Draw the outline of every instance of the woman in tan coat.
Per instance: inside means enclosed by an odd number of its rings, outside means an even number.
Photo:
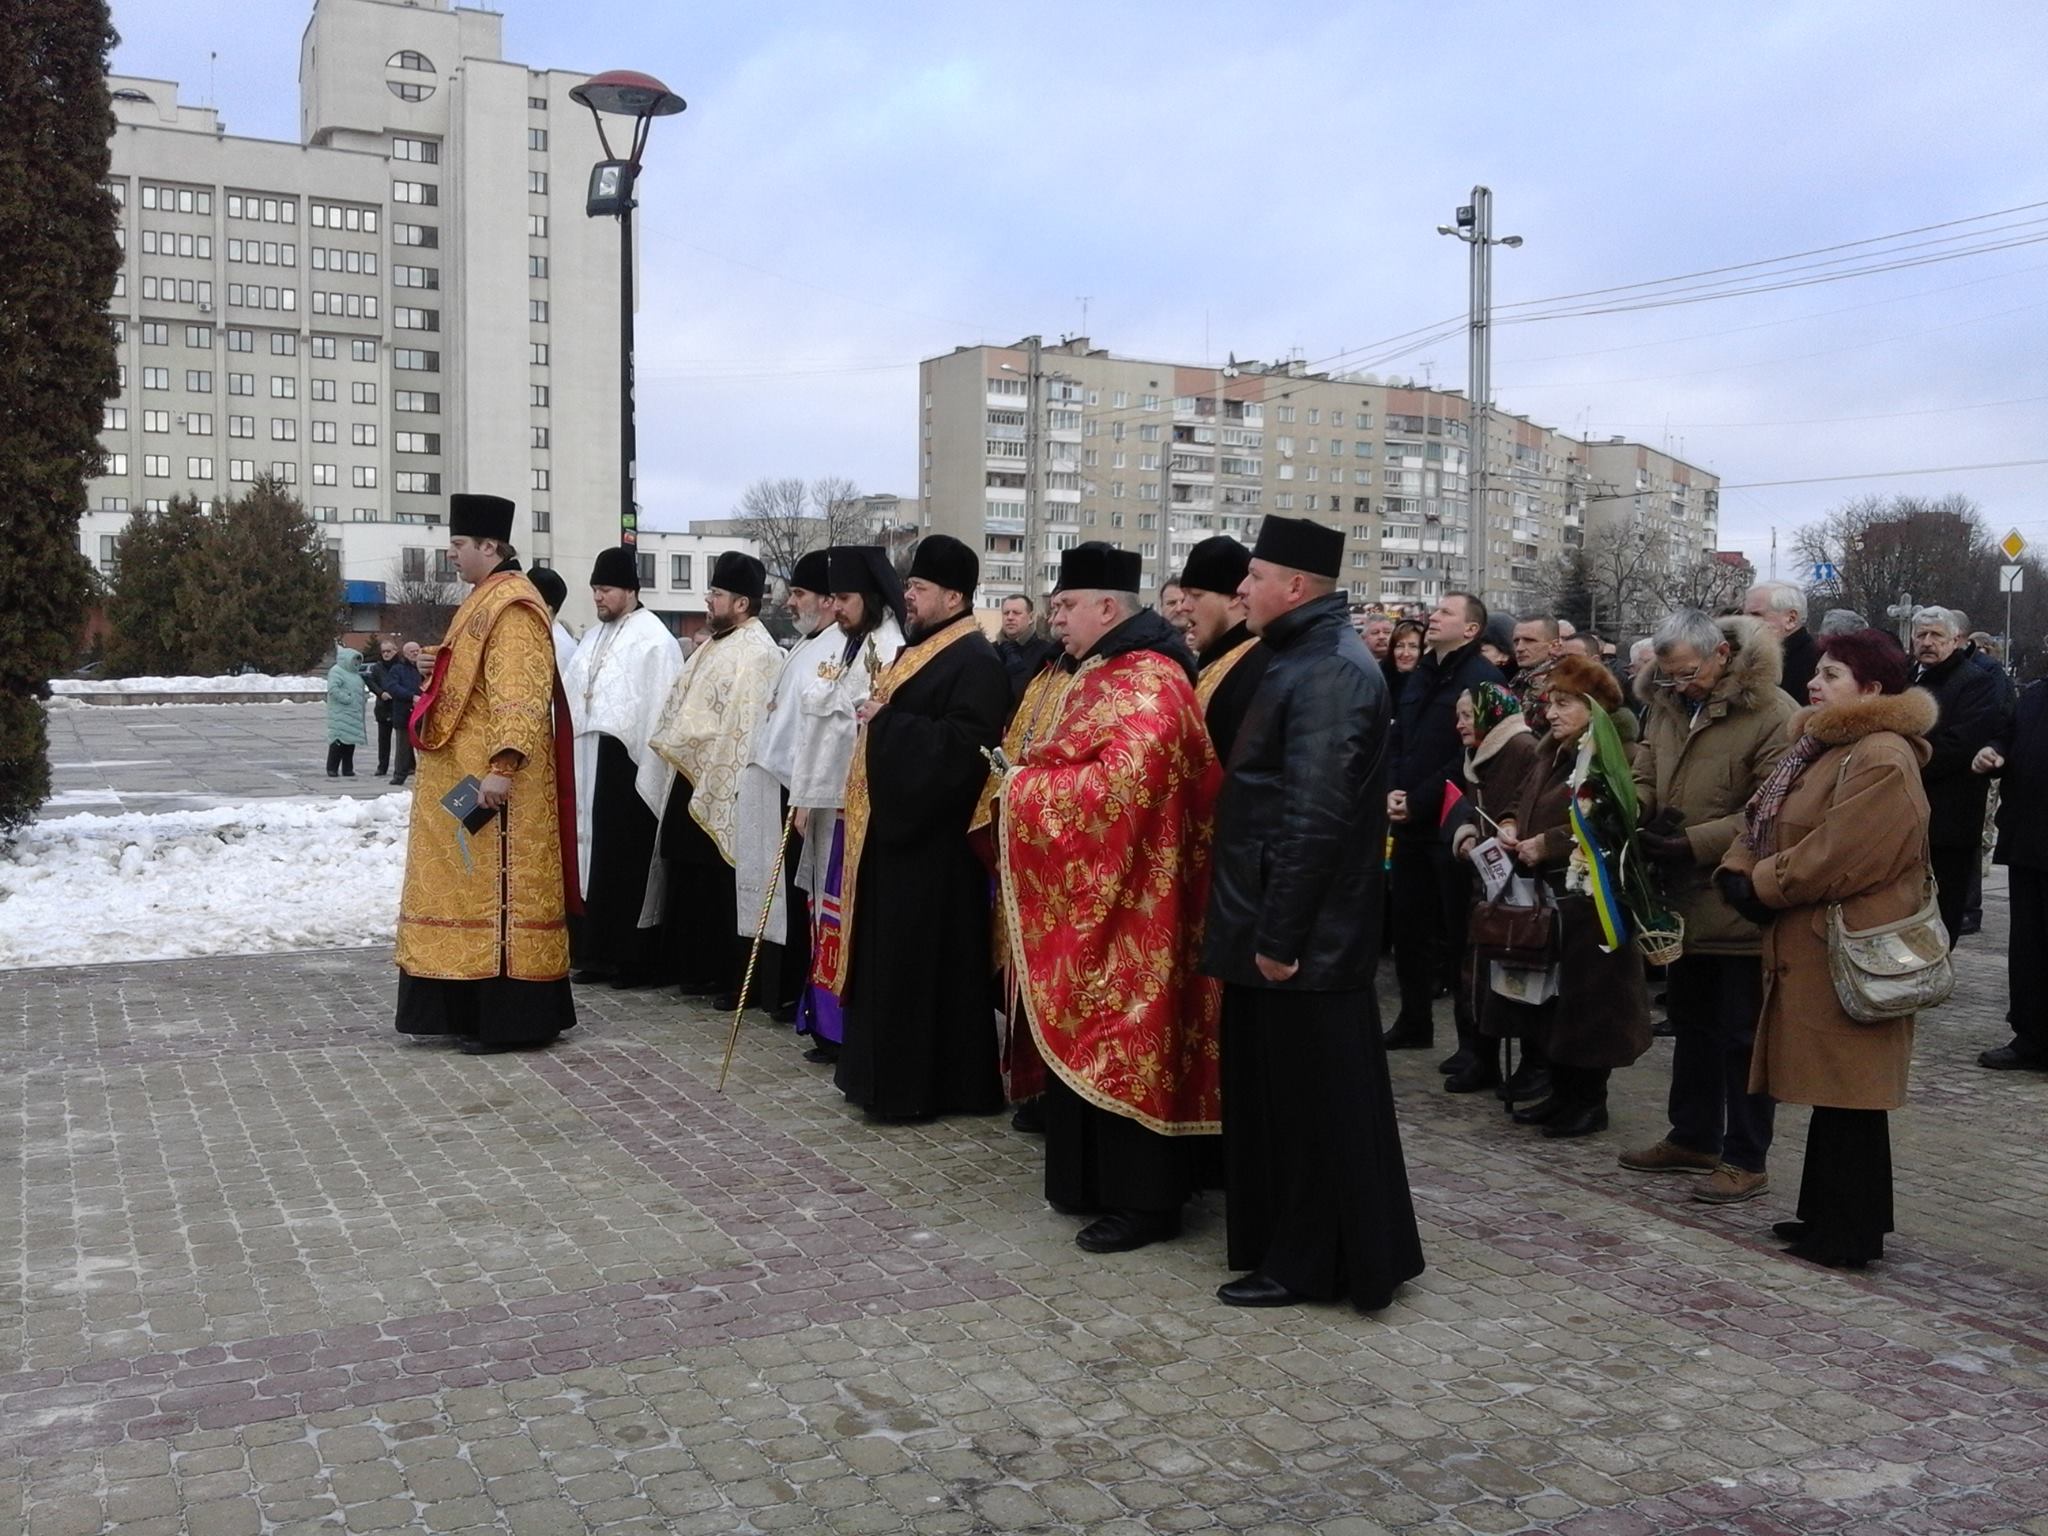
[[[1920,778],[1938,708],[1926,691],[1908,688],[1905,657],[1887,635],[1866,630],[1827,637],[1808,693],[1813,705],[1795,717],[1796,742],[1745,809],[1745,827],[1714,876],[1729,904],[1764,927],[1762,959],[1764,999],[1752,1060],[1751,1091],[1813,1107],[1796,1221],[1775,1224],[1795,1256],[1834,1267],[1859,1267],[1882,1256],[1884,1235],[1893,1229],[1888,1111],[1903,1105],[1914,1035],[1913,1017],[1859,1024],[1840,1008],[1831,978],[1827,936],[1830,905],[1840,903],[1847,928],[1864,929],[1911,917],[1928,898],[1928,806]]]

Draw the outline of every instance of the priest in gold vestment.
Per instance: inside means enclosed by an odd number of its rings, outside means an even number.
[[[1098,1215],[1075,1239],[1088,1252],[1125,1251],[1176,1235],[1198,1170],[1195,1147],[1220,1133],[1219,988],[1198,967],[1209,881],[1210,817],[1222,777],[1194,691],[1195,666],[1176,629],[1139,603],[1140,556],[1090,542],[1064,553],[1053,605],[1055,631],[1077,666],[1053,723],[1005,776],[997,818],[1002,908],[1025,1011],[1046,1068],[1047,1199],[1058,1210]]]
[[[513,504],[497,496],[455,495],[449,504],[450,557],[461,577],[473,587],[432,658],[431,676],[408,724],[418,759],[395,957],[400,971],[396,1026],[402,1034],[456,1037],[465,1052],[476,1054],[545,1046],[576,1022],[569,980],[568,908],[575,902],[573,790],[555,662],[550,610],[520,568],[511,541]],[[472,781],[476,819],[495,811],[471,831],[443,800]]]

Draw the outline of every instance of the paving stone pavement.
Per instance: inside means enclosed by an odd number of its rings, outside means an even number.
[[[1772,1195],[1732,1210],[1690,1204],[1685,1182],[1619,1174],[1617,1147],[1659,1133],[1669,1044],[1616,1078],[1616,1130],[1582,1143],[1545,1142],[1505,1123],[1497,1105],[1443,1095],[1429,1053],[1400,1053],[1395,1077],[1430,1269],[1386,1311],[1221,1308],[1221,1201],[1200,1201],[1182,1240],[1127,1256],[1088,1258],[1039,1196],[1040,1144],[996,1117],[887,1128],[865,1125],[780,1029],[750,1020],[727,1096],[713,1092],[726,1021],[648,993],[579,992],[582,1027],[550,1053],[475,1059],[391,1034],[388,950],[7,973],[0,981],[0,1446],[0,1529],[55,1536],[415,1531],[544,1533],[919,1532],[1560,1532],[1568,1534],[2048,1531],[2047,1076],[1980,1072],[1975,1051],[2003,1041],[2002,897],[1993,881],[1987,935],[1965,942],[1958,997],[1922,1028],[1912,1107],[1894,1117],[1900,1225],[1887,1262],[1861,1275],[1822,1272],[1781,1255],[1767,1226],[1791,1213],[1805,1114],[1782,1111]]]
[[[203,809],[253,798],[367,796],[390,792],[389,783],[376,777],[376,731],[365,710],[369,744],[356,750],[356,778],[331,780],[325,777],[325,704],[241,704],[142,706],[90,705],[60,698],[48,710],[54,797],[41,810],[42,817]]]

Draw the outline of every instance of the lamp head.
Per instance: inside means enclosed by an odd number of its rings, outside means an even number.
[[[684,111],[687,103],[654,77],[634,71],[612,70],[595,75],[569,91],[570,99],[594,112],[641,118],[671,115]]]
[[[1524,244],[1523,237],[1515,235],[1500,238],[1498,243],[1509,248],[1519,248]]]

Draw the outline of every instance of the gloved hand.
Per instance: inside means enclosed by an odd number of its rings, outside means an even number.
[[[1646,855],[1654,861],[1661,863],[1689,864],[1695,861],[1692,846],[1681,826],[1669,832],[1652,830],[1654,822],[1639,831],[1638,840]]]
[[[1761,926],[1767,926],[1776,919],[1776,911],[1761,902],[1757,895],[1752,879],[1748,874],[1731,869],[1724,868],[1716,871],[1714,882],[1724,899],[1743,919]]]

